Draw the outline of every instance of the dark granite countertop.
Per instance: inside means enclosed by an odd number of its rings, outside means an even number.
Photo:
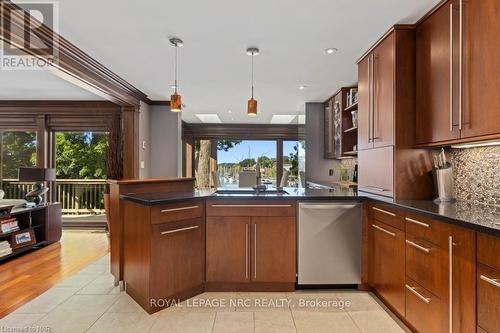
[[[181,192],[134,194],[123,194],[119,198],[145,205],[156,205],[196,200],[297,200],[301,201],[312,200],[342,200],[371,201],[388,203],[405,210],[409,210],[418,213],[466,228],[500,237],[500,207],[469,203],[460,201],[448,203],[436,203],[430,200],[396,200],[364,192],[359,192],[355,189],[336,186],[331,190],[323,189],[284,188],[284,193],[262,193],[257,195],[253,193],[238,193],[222,194],[212,190],[197,190],[190,192]]]

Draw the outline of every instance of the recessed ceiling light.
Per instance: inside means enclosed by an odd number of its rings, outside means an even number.
[[[302,85],[298,87],[299,90],[303,90],[307,88],[307,86],[303,85]]]
[[[271,120],[270,123],[273,124],[290,124],[296,117],[296,115],[273,115]]]
[[[335,53],[339,51],[338,50],[337,48],[327,48],[326,50],[325,48],[325,53],[330,55]]]
[[[204,123],[223,123],[217,114],[194,114]]]
[[[228,113],[231,114],[232,114],[232,110],[228,110]]]

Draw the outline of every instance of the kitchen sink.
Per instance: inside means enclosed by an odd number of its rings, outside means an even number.
[[[256,192],[254,189],[246,188],[239,188],[235,189],[218,189],[215,194],[256,194]],[[259,194],[288,194],[287,192],[283,190],[279,190],[275,188],[271,188],[273,189],[268,189],[264,191],[260,191]]]

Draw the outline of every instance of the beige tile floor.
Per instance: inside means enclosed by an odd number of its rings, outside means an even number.
[[[408,332],[370,293],[351,291],[299,291],[292,293],[206,293],[150,316],[126,294],[113,286],[113,279],[109,273],[109,255],[106,255],[27,304],[0,320],[0,332],[16,331],[12,328],[24,328],[24,331],[51,332],[134,332],[172,332],[188,333],[211,332],[215,333],[226,332],[284,333],[293,332],[372,332],[377,333]]]

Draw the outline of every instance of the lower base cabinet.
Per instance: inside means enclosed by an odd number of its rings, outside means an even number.
[[[448,332],[459,333],[475,332],[476,328],[476,233],[456,226],[404,211],[392,210],[386,206],[372,205],[367,218],[369,242],[368,281],[373,290],[381,297],[386,304],[417,332],[434,333]],[[489,332],[500,332],[498,316],[499,302],[494,308],[494,298],[500,294],[500,288],[492,289],[493,284],[488,285],[478,283],[478,303],[483,297],[488,299],[483,303],[489,306],[478,305],[479,326]],[[500,274],[496,275],[489,271],[489,275],[499,278]],[[481,327],[481,319],[485,323]]]
[[[406,301],[406,320],[419,332],[425,333],[430,332],[447,332],[447,309],[446,302],[438,297],[435,296],[412,280],[408,278],[405,285]]]
[[[384,224],[377,220],[372,220],[370,227],[370,250],[371,254],[369,275],[370,283],[373,288],[391,307],[394,310],[404,317],[405,313],[405,240],[404,232],[391,226]]]
[[[252,286],[257,286],[257,290],[293,290],[296,279],[296,226],[295,203],[265,204],[230,202],[232,203],[209,203],[206,225],[206,282],[207,290],[235,290],[239,288],[245,290],[252,290]],[[232,215],[244,214],[250,216],[221,216],[221,208],[226,208],[225,213]]]
[[[500,245],[500,239],[496,237],[478,234],[477,243],[477,263],[477,316],[478,332],[486,332],[491,333],[496,332],[500,332]]]

